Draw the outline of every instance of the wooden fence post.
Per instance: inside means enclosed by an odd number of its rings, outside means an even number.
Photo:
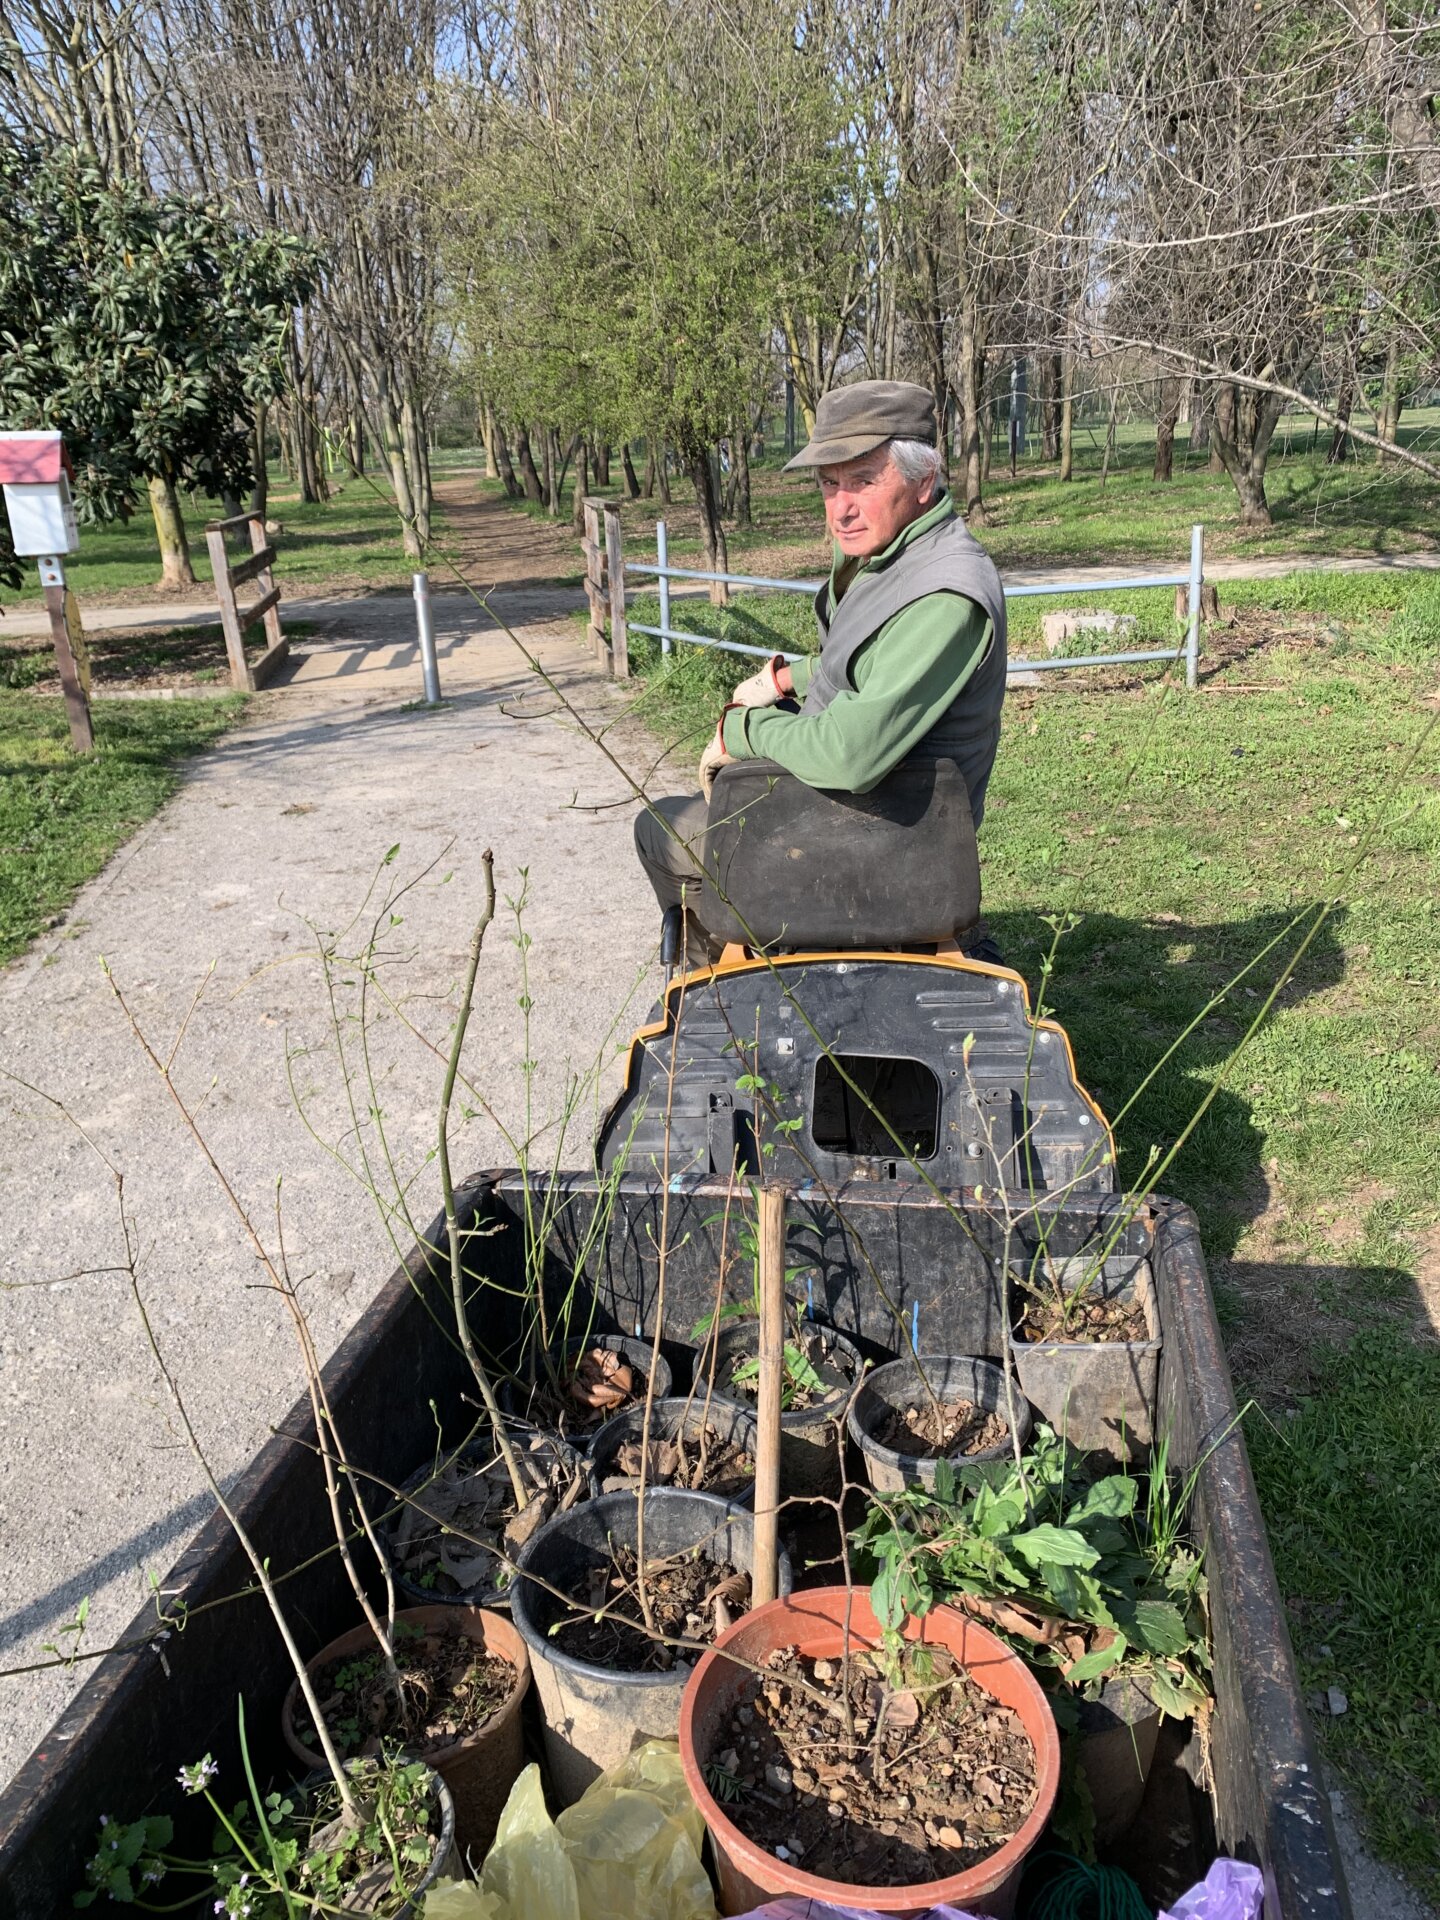
[[[607,664],[607,644],[605,631],[606,607],[604,584],[605,542],[600,529],[600,507],[597,501],[587,498],[584,504],[585,523],[583,545],[585,564],[585,587],[589,608],[587,636],[597,660]]]
[[[239,690],[253,690],[264,685],[288,656],[289,642],[283,631],[278,610],[281,594],[273,579],[274,549],[267,542],[262,514],[250,513],[207,523],[205,530],[230,666],[232,683]],[[243,527],[247,529],[251,550],[250,558],[231,566],[225,544],[226,533]],[[267,646],[252,668],[245,656],[244,636],[247,626],[264,621]],[[261,598],[247,607],[238,606],[235,589],[253,579],[262,589]]]
[[[622,533],[619,503],[604,502],[605,546],[609,584],[609,603],[611,634],[610,650],[612,675],[618,678],[629,678],[627,621],[626,612]]]

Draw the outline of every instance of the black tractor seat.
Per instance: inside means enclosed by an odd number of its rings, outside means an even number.
[[[715,780],[708,811],[704,887],[698,917],[708,933],[724,944],[773,952],[829,950],[964,950],[980,919],[980,875],[976,837],[965,780],[954,760],[910,758],[867,794],[827,792],[809,786],[771,761],[745,760],[724,765]]]

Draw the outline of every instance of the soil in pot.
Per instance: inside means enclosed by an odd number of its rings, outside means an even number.
[[[617,1543],[608,1562],[588,1569],[583,1589],[572,1596],[586,1610],[551,1632],[555,1647],[571,1658],[618,1673],[669,1673],[686,1657],[684,1651],[658,1643],[644,1628],[634,1549]],[[750,1576],[725,1560],[710,1560],[695,1550],[647,1561],[645,1589],[655,1633],[667,1639],[707,1640],[724,1630],[750,1606]]]
[[[600,1493],[639,1489],[643,1472],[646,1486],[670,1486],[712,1493],[721,1498],[749,1505],[754,1493],[755,1416],[716,1398],[707,1410],[703,1394],[655,1402],[651,1410],[649,1447],[642,1450],[640,1436],[645,1417],[643,1407],[629,1410],[605,1425],[591,1444],[592,1476]]]
[[[395,1522],[392,1538],[393,1563],[401,1588],[410,1600],[488,1604],[501,1599],[510,1581],[509,1567],[536,1530],[557,1512],[566,1511],[587,1492],[585,1469],[572,1448],[531,1429],[514,1428],[510,1435],[528,1492],[526,1508],[518,1510],[507,1466],[489,1438],[452,1456],[433,1480],[428,1466],[407,1487],[407,1503]]]
[[[928,1459],[985,1452],[1004,1443],[1010,1433],[1007,1421],[1000,1415],[962,1397],[890,1410],[870,1429],[876,1442],[908,1457]]]
[[[437,1752],[478,1731],[505,1703],[522,1681],[513,1663],[478,1649],[457,1620],[428,1631],[397,1616],[394,1641],[400,1693],[391,1684],[380,1649],[340,1655],[314,1670],[312,1678],[327,1726],[343,1758],[378,1755],[388,1738],[432,1763]],[[318,1757],[319,1749],[310,1715],[301,1703],[295,1715],[295,1733],[303,1745]]]
[[[1037,1790],[1035,1751],[1018,1715],[975,1685],[943,1647],[908,1655],[908,1674],[890,1673],[884,1657],[862,1652],[843,1658],[812,1658],[783,1647],[769,1656],[767,1674],[751,1676],[722,1726],[705,1779],[735,1827],[770,1854],[822,1879],[875,1887],[915,1886],[967,1872],[1019,1833],[1035,1805]],[[801,1688],[808,1684],[830,1700],[829,1712]],[[836,1715],[847,1700],[853,1732]]]
[[[298,1892],[314,1901],[313,1912],[377,1915],[404,1920],[424,1910],[424,1894],[441,1875],[455,1870],[454,1809],[444,1781],[420,1761],[392,1761],[385,1765],[369,1759],[347,1763],[347,1770],[369,1811],[357,1843],[333,1781],[324,1773],[312,1774],[299,1792],[300,1857],[291,1881]],[[279,1823],[273,1839],[285,1838],[284,1823]]]
[[[644,1405],[649,1389],[649,1373],[655,1369],[655,1398],[667,1396],[671,1385],[671,1371],[663,1356],[655,1356],[651,1341],[619,1335],[602,1335],[590,1340],[570,1342],[555,1375],[543,1374],[536,1382],[506,1382],[506,1403],[536,1425],[578,1440],[594,1434],[603,1424],[625,1409]]]
[[[1087,1296],[1078,1300],[1031,1296],[1017,1324],[1017,1336],[1032,1344],[1070,1341],[1092,1343],[1145,1342],[1150,1336],[1143,1304],[1140,1300],[1107,1299]]]

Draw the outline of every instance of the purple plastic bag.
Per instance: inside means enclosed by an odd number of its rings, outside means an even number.
[[[1181,1897],[1172,1909],[1157,1916],[1157,1920],[1261,1920],[1264,1894],[1262,1873],[1255,1866],[1221,1857],[1213,1863],[1204,1881]]]
[[[769,1903],[742,1916],[738,1920],[885,1920],[885,1916],[878,1915],[868,1909],[838,1907],[805,1898],[786,1898]],[[974,1916],[948,1906],[940,1906],[927,1910],[921,1920],[977,1920]]]

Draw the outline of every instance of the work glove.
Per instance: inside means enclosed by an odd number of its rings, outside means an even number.
[[[794,692],[788,664],[778,652],[754,675],[740,683],[734,690],[731,703],[748,708],[761,708],[775,705],[781,699]]]
[[[698,776],[703,795],[707,802],[710,800],[715,780],[720,768],[729,763],[731,758],[724,745],[723,732],[725,716],[738,703],[730,702],[722,711],[715,733],[707,744],[699,763]]]

